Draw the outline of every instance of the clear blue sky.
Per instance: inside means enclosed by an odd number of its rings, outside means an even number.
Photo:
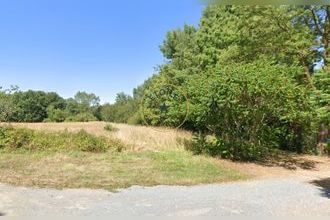
[[[79,90],[95,93],[100,96],[102,102],[113,102],[116,93],[123,91],[130,94],[134,88],[154,73],[154,68],[165,60],[159,50],[159,46],[164,39],[166,32],[175,28],[182,27],[185,23],[197,25],[201,16],[203,7],[198,0],[133,0],[129,1],[117,0],[0,0],[0,86],[7,88],[11,85],[17,85],[23,90],[31,89],[36,90],[55,91],[64,97],[71,97]]]

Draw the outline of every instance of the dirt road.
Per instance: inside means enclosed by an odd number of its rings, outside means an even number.
[[[0,212],[7,216],[73,216],[153,216],[223,216],[244,215],[253,216],[257,215],[321,216],[330,216],[330,172],[322,172],[315,175],[281,177],[245,182],[187,187],[175,186],[176,187],[162,186],[148,188],[134,187],[115,193],[99,190],[90,190],[84,189],[72,190],[35,189],[9,186],[0,184]]]

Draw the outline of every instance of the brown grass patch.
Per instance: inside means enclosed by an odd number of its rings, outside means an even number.
[[[190,132],[180,130],[168,129],[163,128],[155,129],[150,127],[140,126],[132,126],[124,124],[110,124],[119,130],[115,132],[110,132],[104,129],[105,126],[110,123],[102,122],[89,122],[87,123],[14,123],[11,125],[18,127],[23,127],[35,130],[44,131],[62,131],[66,129],[72,132],[77,132],[82,129],[92,134],[99,136],[108,136],[114,137],[120,140],[127,145],[130,150],[139,151],[153,151],[176,150],[183,150],[184,148],[183,144],[178,139],[191,139],[192,135]]]
[[[147,186],[164,185],[192,185],[208,183],[216,183],[240,180],[248,177],[233,169],[229,169],[222,166],[218,161],[202,156],[194,156],[188,152],[174,151],[172,152],[135,152],[94,154],[90,153],[74,152],[64,154],[62,153],[24,153],[10,154],[6,153],[0,154],[0,182],[15,185],[54,188],[82,188],[105,189],[112,190],[129,187],[135,185]]]

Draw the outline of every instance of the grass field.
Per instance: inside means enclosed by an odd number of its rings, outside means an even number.
[[[148,150],[152,151],[173,150],[183,150],[184,147],[180,141],[180,139],[189,139],[193,136],[189,132],[180,130],[164,129],[154,129],[150,127],[138,126],[132,126],[124,124],[112,124],[114,128],[118,128],[118,131],[114,132],[109,132],[103,128],[109,123],[101,122],[89,122],[87,123],[17,123],[11,124],[17,127],[22,127],[40,131],[46,131],[50,132],[55,131],[62,131],[66,129],[72,132],[77,132],[82,129],[94,135],[100,136],[113,137],[120,139],[126,145],[129,150],[138,151],[146,151]]]
[[[46,151],[29,151],[1,152],[0,157],[0,182],[15,185],[58,188],[98,188],[112,190],[128,187],[134,185],[148,186],[161,185],[191,185],[207,183],[216,183],[248,179],[248,175],[235,169],[223,166],[219,160],[205,156],[197,156],[185,150],[181,140],[192,138],[189,132],[165,129],[161,130],[152,128],[113,124],[115,131],[108,131],[103,128],[108,124],[100,122],[92,123],[70,123],[54,124],[50,123],[30,124],[11,124],[15,127],[27,128],[42,132],[51,133],[66,130],[70,132],[77,132],[83,129],[89,133],[95,135],[119,140],[126,146],[122,152],[109,151],[104,153],[97,153],[73,151],[58,152]]]

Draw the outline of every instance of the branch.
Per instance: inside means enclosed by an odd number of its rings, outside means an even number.
[[[314,22],[314,26],[315,25],[317,30],[319,34],[320,35],[324,34],[323,33],[319,25],[319,22],[314,10],[311,8],[310,7],[311,14],[312,12],[312,17]]]
[[[326,20],[328,20],[328,24],[330,28],[330,6],[328,6],[326,7],[327,15]]]

